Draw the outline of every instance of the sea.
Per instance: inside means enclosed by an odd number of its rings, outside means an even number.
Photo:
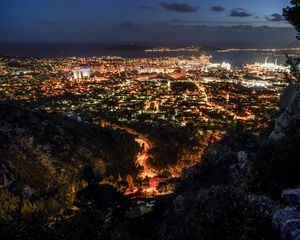
[[[204,54],[211,55],[212,57],[212,62],[217,63],[228,62],[234,67],[239,67],[245,64],[252,64],[256,62],[264,62],[267,56],[268,58],[268,62],[275,62],[276,58],[279,64],[283,64],[286,60],[286,56],[268,56],[263,54],[248,52],[227,52],[209,51],[189,52],[191,51],[183,52],[155,52],[110,50],[106,49],[117,44],[101,43],[30,43],[32,42],[18,43],[14,42],[6,43],[0,42],[0,55],[11,56],[34,57],[92,57],[115,56],[126,58],[140,58],[182,56],[196,56]]]

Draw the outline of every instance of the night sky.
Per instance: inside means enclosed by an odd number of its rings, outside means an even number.
[[[295,32],[290,25],[281,19],[282,8],[288,5],[289,0],[190,0],[186,1],[166,0],[0,0],[0,41],[31,41],[64,42],[92,41],[101,42],[126,42],[169,43],[199,43],[212,46],[230,46],[245,47],[256,46],[260,47],[267,46],[276,46],[285,47],[295,39]]]

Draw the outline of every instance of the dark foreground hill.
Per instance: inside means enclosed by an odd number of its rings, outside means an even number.
[[[7,105],[1,104],[0,109],[0,178],[3,185],[9,188],[19,188],[30,189],[36,193],[41,192],[45,193],[69,184],[71,182],[79,179],[82,175],[85,169],[89,168],[93,169],[93,173],[97,175],[107,176],[111,175],[116,177],[119,175],[124,176],[137,173],[134,161],[138,148],[134,140],[134,137],[122,131],[105,128],[101,128],[92,124],[71,119],[60,114],[52,114],[32,111],[11,105]]]

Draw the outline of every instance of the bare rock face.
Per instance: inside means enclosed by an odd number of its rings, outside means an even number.
[[[286,136],[287,130],[289,126],[290,125],[294,122],[298,120],[300,120],[300,84],[298,81],[298,83],[288,86],[281,96],[280,105],[282,112],[278,118],[276,119],[275,126],[274,130],[272,132],[269,137],[272,140],[279,140]]]
[[[249,161],[248,157],[248,153],[245,151],[239,151],[237,154],[237,155],[239,162],[239,166],[241,170],[245,170],[247,167],[247,165]]]
[[[300,201],[300,188],[295,188],[297,189],[286,189],[282,191],[282,198],[287,202],[289,206],[285,208],[277,210],[273,216],[273,222],[275,230],[278,232],[283,240],[300,240],[300,213],[299,209]]]
[[[276,230],[281,234],[281,238],[284,240],[299,240],[300,238],[300,214],[296,209],[292,208],[287,208],[283,209],[277,210],[273,217],[273,222]]]

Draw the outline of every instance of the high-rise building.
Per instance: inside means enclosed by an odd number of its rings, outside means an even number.
[[[90,76],[91,69],[88,67],[84,68],[81,68],[82,77],[85,78],[89,78]]]
[[[72,70],[74,79],[80,79],[89,78],[90,76],[91,69],[88,67],[77,67]]]

